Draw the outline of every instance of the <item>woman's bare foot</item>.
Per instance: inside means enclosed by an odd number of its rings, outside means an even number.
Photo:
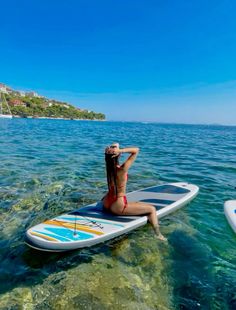
[[[157,225],[153,227],[154,229],[155,234],[158,239],[162,241],[167,241],[167,237],[166,239],[161,233],[159,229],[159,225]]]
[[[159,240],[164,241],[166,242],[167,240],[167,238],[165,237],[160,233],[157,235],[156,236]]]

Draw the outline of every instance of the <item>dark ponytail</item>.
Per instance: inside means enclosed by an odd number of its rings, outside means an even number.
[[[118,156],[112,157],[115,155],[113,154],[105,154],[106,168],[107,178],[108,190],[112,192],[113,191],[115,196],[116,194],[117,196],[117,165],[119,164],[118,160]]]

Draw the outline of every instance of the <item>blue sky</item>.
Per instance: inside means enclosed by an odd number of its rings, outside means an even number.
[[[0,81],[18,89],[34,90],[45,96],[71,102],[79,107],[105,113],[110,120],[128,120],[191,123],[213,123],[236,124],[236,2],[232,0],[215,0],[143,1],[127,1],[51,0],[18,1],[0,1],[1,6],[0,33],[1,42],[0,55]]]

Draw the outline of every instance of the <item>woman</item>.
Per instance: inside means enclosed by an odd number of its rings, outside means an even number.
[[[105,156],[107,176],[108,190],[107,194],[102,198],[103,205],[105,209],[110,211],[114,214],[119,215],[147,215],[148,219],[151,224],[158,239],[165,241],[166,239],[160,232],[157,217],[156,211],[155,207],[149,204],[140,202],[127,202],[126,195],[126,185],[128,177],[128,171],[132,164],[136,158],[140,148],[131,147],[133,148],[126,148],[120,149],[118,143],[114,143],[105,149]],[[130,153],[130,155],[126,161],[121,165],[119,163],[119,158],[121,153]]]

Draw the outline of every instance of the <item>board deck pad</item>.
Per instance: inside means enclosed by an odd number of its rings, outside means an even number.
[[[37,249],[45,251],[64,251],[91,246],[119,236],[146,224],[147,222],[147,216],[117,216],[108,211],[104,210],[101,201],[81,208],[66,214],[60,215],[52,219],[47,220],[42,223],[28,229],[26,233],[26,243],[30,246]],[[200,189],[195,185],[184,183],[170,183],[151,187],[132,192],[127,194],[127,198],[128,202],[137,201],[152,204],[157,210],[157,215],[160,218],[176,210],[190,202],[197,194]]]

